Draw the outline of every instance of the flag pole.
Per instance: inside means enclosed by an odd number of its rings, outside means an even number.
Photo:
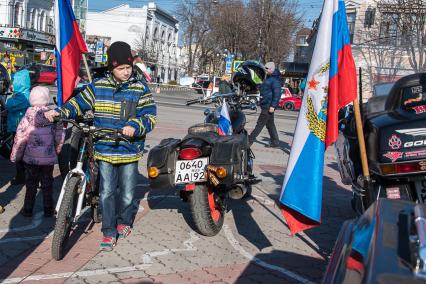
[[[88,66],[87,61],[85,54],[86,53],[82,53],[82,57],[85,67],[87,74],[88,74],[89,82],[92,83],[92,77]]]
[[[357,134],[359,144],[360,152],[363,174],[366,180],[369,180],[369,175],[370,177],[368,166],[368,162],[367,158],[365,140],[363,130],[362,120],[361,117],[359,99],[357,98],[353,101],[354,107],[355,119]]]

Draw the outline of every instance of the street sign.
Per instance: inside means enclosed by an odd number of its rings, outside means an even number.
[[[233,54],[228,52],[228,54],[226,56],[226,64],[225,73],[231,73],[232,71],[232,67],[234,55]]]
[[[95,58],[95,62],[100,63],[104,62],[103,61],[103,55],[104,43],[101,41],[97,41],[96,43]]]
[[[239,67],[244,61],[240,60],[236,60],[234,61],[233,62],[233,72],[236,72]]]

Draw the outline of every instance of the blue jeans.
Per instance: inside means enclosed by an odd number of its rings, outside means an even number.
[[[135,212],[135,192],[137,183],[138,169],[138,162],[123,164],[116,164],[116,165],[103,161],[99,161],[100,185],[100,204],[102,215],[102,232],[104,236],[117,237],[117,232],[116,227],[118,224],[131,225],[133,216]]]

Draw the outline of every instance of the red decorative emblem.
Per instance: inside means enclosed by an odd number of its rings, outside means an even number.
[[[393,134],[389,139],[388,144],[391,149],[395,150],[400,149],[402,145],[402,141],[401,140],[397,135]]]
[[[317,90],[317,86],[321,83],[318,81],[317,82],[313,76],[312,81],[311,79],[308,83],[308,86],[309,84],[308,89]]]
[[[421,114],[426,112],[426,106],[417,106],[412,108],[416,113],[417,114]]]
[[[387,152],[387,153],[383,155],[385,157],[389,159],[393,162],[394,162],[403,157],[403,152]]]
[[[118,63],[115,59],[112,63],[112,64],[114,67],[118,65]]]

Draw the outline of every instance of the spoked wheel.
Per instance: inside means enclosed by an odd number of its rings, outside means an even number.
[[[223,225],[224,220],[224,216],[225,210],[223,206],[223,198],[217,195],[211,186],[203,185],[196,185],[195,190],[190,194],[188,198],[191,210],[192,216],[194,222],[196,227],[200,234],[207,236],[213,236],[217,234],[221,229]]]
[[[72,176],[68,181],[65,187],[65,190],[59,211],[57,214],[56,224],[55,225],[52,243],[52,255],[53,259],[58,260],[62,259],[64,255],[64,252],[70,233],[77,206],[78,194],[78,189],[81,179],[78,177]]]

